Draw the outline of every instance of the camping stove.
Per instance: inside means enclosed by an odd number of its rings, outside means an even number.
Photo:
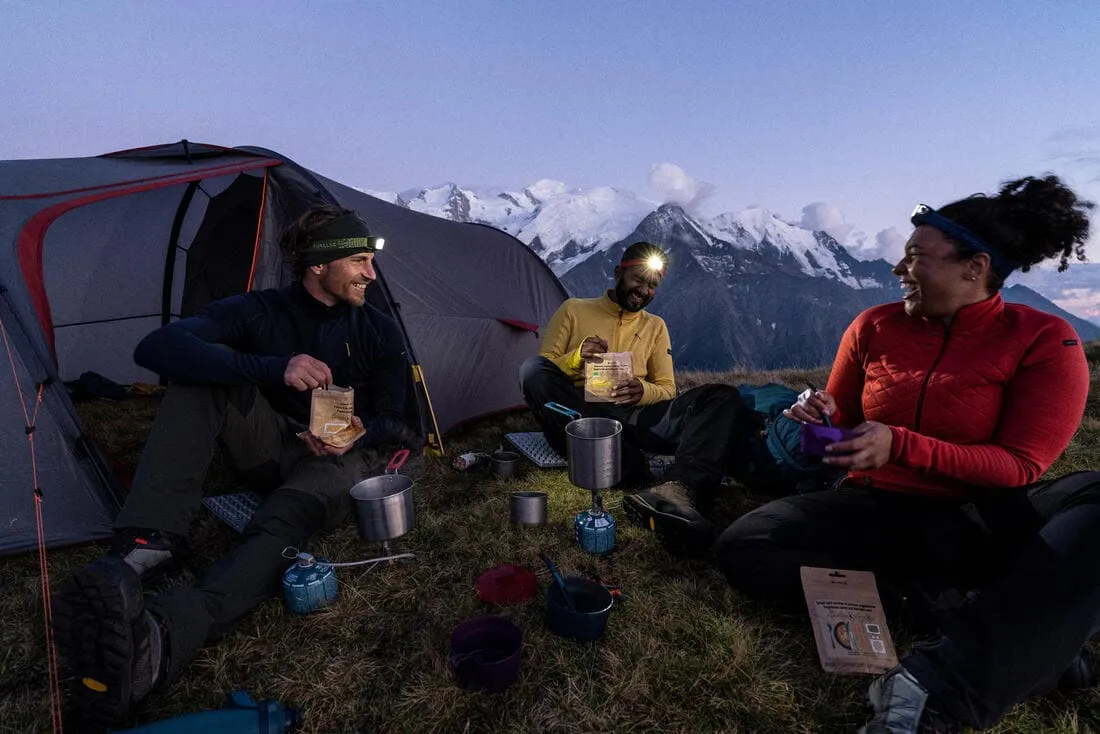
[[[615,520],[604,510],[599,491],[615,486],[621,479],[621,442],[622,424],[617,420],[601,417],[581,417],[580,413],[560,404],[550,402],[544,406],[571,419],[565,428],[568,457],[569,480],[573,485],[590,491],[592,496],[591,509],[583,511],[575,517],[574,532],[577,545],[591,554],[602,555],[611,551],[615,544]]]
[[[574,527],[574,537],[577,544],[582,550],[595,555],[604,555],[614,549],[616,523],[612,515],[604,510],[602,499],[598,492],[592,491],[592,508],[581,512],[575,516]]]

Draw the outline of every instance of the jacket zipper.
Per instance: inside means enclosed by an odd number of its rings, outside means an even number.
[[[619,339],[618,340],[619,332],[623,324],[623,318],[625,311],[620,309],[617,328],[614,337],[614,343],[618,343]],[[640,338],[640,334],[636,330],[630,344],[625,347],[627,351],[633,351],[633,343]],[[609,343],[609,350],[611,347]]]
[[[923,409],[923,405],[926,389],[932,375],[942,358],[946,350],[951,331],[951,325],[946,325],[944,331],[943,343],[939,352],[930,367],[922,383],[919,394],[914,423],[914,431],[919,432],[921,423]]]

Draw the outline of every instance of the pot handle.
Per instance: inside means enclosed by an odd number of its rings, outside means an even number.
[[[392,473],[396,474],[406,462],[409,457],[410,453],[409,449],[405,448],[397,450],[384,470],[386,474]]]
[[[581,414],[578,412],[556,402],[548,402],[543,405],[548,409],[575,420],[581,418]]]

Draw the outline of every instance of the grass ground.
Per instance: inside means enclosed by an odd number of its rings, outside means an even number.
[[[221,706],[228,692],[238,689],[302,708],[305,732],[795,732],[852,732],[867,719],[864,696],[869,677],[839,677],[821,672],[806,617],[773,615],[733,593],[711,562],[678,560],[666,554],[651,534],[630,526],[618,505],[623,494],[609,491],[604,497],[618,524],[616,551],[604,560],[584,553],[573,544],[571,519],[588,504],[588,493],[569,485],[564,470],[540,470],[527,463],[519,479],[504,483],[483,473],[457,473],[440,464],[427,465],[416,483],[417,528],[396,542],[397,550],[416,552],[416,561],[395,567],[339,569],[340,598],[328,608],[309,616],[291,616],[280,599],[271,599],[243,621],[236,633],[204,649],[175,687],[152,696],[137,709],[134,724]],[[0,732],[50,731],[44,633],[36,556],[0,558]],[[456,685],[448,666],[448,637],[457,624],[483,614],[505,615],[525,631],[520,681],[500,694],[469,693]],[[549,575],[539,567],[538,551],[548,551],[567,575],[593,571],[620,581],[624,597],[614,607],[605,636],[589,648],[551,635],[543,623],[544,594]],[[94,401],[80,405],[88,429],[123,467],[132,471],[156,404],[156,397],[136,397],[122,402]],[[1057,694],[1018,706],[994,732],[1100,732],[1100,693],[1087,691],[1065,696]],[[495,609],[475,597],[474,584],[480,573],[500,563],[518,563],[537,570],[541,586],[534,601]],[[1051,474],[1100,465],[1100,361],[1094,361],[1089,409],[1073,444]],[[534,428],[526,417],[518,413],[470,425],[449,438],[448,453],[493,450],[507,432]],[[202,570],[234,542],[234,532],[203,512],[196,519],[193,536],[196,552],[181,583]],[[520,529],[508,523],[508,494],[521,489],[548,492],[550,522],[543,528]],[[352,522],[318,541],[310,551],[342,562],[370,557],[378,550],[359,540]],[[801,389],[806,379],[825,384],[825,370],[758,374],[743,372],[684,375],[682,387],[709,381],[750,382],[781,381]],[[54,587],[81,564],[103,552],[100,546],[51,550],[50,573]],[[718,508],[729,521],[765,499],[735,487]],[[232,478],[217,470],[208,479],[212,492],[233,491]],[[894,633],[902,651],[913,641],[900,629]]]

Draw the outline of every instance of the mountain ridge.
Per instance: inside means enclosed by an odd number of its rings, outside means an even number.
[[[563,182],[543,179],[520,191],[472,190],[451,184],[399,193],[366,192],[393,203],[452,220],[487,224],[513,234],[544,259],[572,296],[598,296],[610,285],[619,255],[632,241],[652,241],[670,252],[670,268],[650,310],[665,319],[672,335],[674,361],[680,369],[727,369],[733,365],[763,369],[816,366],[829,363],[846,325],[864,308],[898,299],[898,281],[886,259],[860,260],[827,232],[805,229],[760,206],[704,218],[675,203],[658,204],[610,187],[571,191]],[[1016,282],[1001,291],[1007,301],[1026,304],[1068,319],[1084,341],[1100,338],[1100,326],[1072,314],[1028,286]],[[715,314],[728,314],[733,318],[715,319]]]

